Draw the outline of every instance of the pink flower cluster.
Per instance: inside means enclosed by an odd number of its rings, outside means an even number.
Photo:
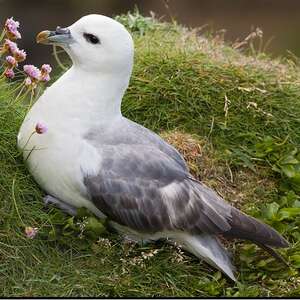
[[[50,80],[50,76],[49,75],[52,71],[52,69],[50,65],[48,64],[43,64],[41,68],[41,78],[40,80],[44,82],[48,82]]]
[[[6,57],[6,61],[7,63],[9,68],[11,69],[15,67],[16,65],[17,67],[17,62],[15,58],[12,56],[8,56]]]
[[[4,72],[4,74],[7,78],[11,79],[15,77],[14,68],[16,68],[17,67],[19,62],[23,62],[26,58],[26,53],[24,50],[20,50],[15,42],[16,39],[20,39],[21,35],[18,29],[20,25],[19,21],[15,21],[12,16],[11,18],[7,19],[5,23],[4,29],[6,37],[3,44],[0,48],[0,56],[7,53],[9,54],[6,58],[7,67],[6,68]]]
[[[18,29],[20,25],[20,23],[19,22],[14,20],[12,16],[11,18],[8,18],[5,23],[5,29],[7,37],[11,40],[21,39],[21,35]]]
[[[29,226],[27,227],[25,227],[25,234],[27,238],[32,239],[35,237],[38,232],[38,228]]]
[[[19,49],[16,43],[8,39],[5,39],[5,41],[0,51],[1,54],[7,53],[9,54],[6,58],[7,67],[5,71],[5,75],[6,77],[11,79],[15,76],[14,72],[14,68],[18,66],[18,63],[23,62],[26,58],[27,55],[25,51]]]
[[[6,37],[3,44],[0,47],[0,57],[4,54],[9,54],[5,59],[6,64],[6,68],[3,75],[12,80],[15,76],[14,70],[18,65],[20,63],[26,60],[27,55],[25,51],[19,49],[15,41],[21,38],[21,34],[18,30],[20,23],[16,21],[12,17],[7,19],[5,23],[4,30]],[[32,88],[32,89],[36,87],[39,82],[48,82],[50,79],[50,74],[52,70],[49,64],[44,64],[40,70],[36,67],[32,65],[24,65],[23,69],[27,76],[25,80],[25,86]]]
[[[33,65],[24,65],[23,69],[24,71],[28,76],[25,80],[25,85],[29,87],[34,88],[36,87],[38,82],[48,82],[50,79],[50,74],[52,70],[51,66],[47,64],[43,64],[45,65],[42,65],[41,70],[39,69]]]
[[[8,39],[5,39],[5,41],[1,48],[1,54],[3,54],[7,53],[13,56],[17,61],[18,62],[23,62],[26,58],[26,53],[24,50],[20,50],[15,42],[12,41]]]

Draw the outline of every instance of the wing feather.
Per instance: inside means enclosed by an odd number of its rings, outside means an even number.
[[[123,124],[114,124],[108,129],[89,133],[85,138],[99,151],[102,161],[99,173],[95,176],[84,174],[84,181],[91,199],[101,212],[113,221],[119,224],[141,232],[153,233],[168,230],[179,230],[195,234],[203,233],[214,234],[222,234],[227,237],[247,239],[265,247],[288,247],[287,241],[271,227],[253,218],[246,215],[229,205],[213,191],[195,179],[189,174],[185,161],[176,149],[172,147],[151,131],[139,125],[124,118],[119,122]]]
[[[221,233],[230,229],[228,221],[230,217],[230,206],[214,193],[200,183],[190,179],[190,175],[178,165],[178,163],[157,148],[146,146],[137,146],[133,148],[125,145],[117,148],[113,146],[105,147],[102,153],[103,164],[98,176],[86,176],[84,181],[95,205],[113,221],[139,231],[146,232],[156,232],[166,230],[186,230],[193,232]]]

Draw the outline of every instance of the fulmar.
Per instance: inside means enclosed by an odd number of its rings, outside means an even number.
[[[232,280],[236,280],[229,253],[222,245],[218,237],[246,239],[253,242],[275,255],[274,247],[287,247],[288,243],[282,236],[269,226],[250,216],[243,213],[226,202],[216,193],[191,175],[185,161],[179,152],[155,133],[124,117],[121,112],[121,101],[128,86],[133,67],[134,45],[132,37],[122,24],[108,17],[94,14],[85,16],[67,28],[57,27],[56,31],[44,31],[37,35],[37,42],[61,46],[71,58],[73,66],[66,72],[43,93],[27,114],[18,134],[18,146],[22,151],[30,172],[41,187],[47,194],[44,199],[45,203],[52,203],[70,214],[75,215],[77,207],[85,207],[99,217],[108,219],[110,225],[129,238],[139,241],[153,241],[166,238],[169,242],[175,242],[190,252],[227,274]],[[43,122],[48,128],[47,133],[31,135],[37,122]]]

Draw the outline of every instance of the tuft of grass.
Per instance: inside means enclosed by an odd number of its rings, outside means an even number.
[[[290,240],[291,247],[281,252],[291,265],[289,270],[252,244],[225,242],[233,253],[239,274],[239,282],[235,284],[226,279],[221,273],[178,248],[163,243],[141,246],[125,244],[118,235],[104,230],[102,224],[84,212],[77,218],[68,217],[56,209],[44,210],[41,199],[43,193],[28,173],[16,148],[16,135],[28,108],[21,103],[14,103],[16,85],[0,81],[0,266],[1,296],[29,297],[34,296],[86,296],[132,297],[171,296],[184,297],[218,296],[237,297],[296,296],[300,294],[299,183],[300,106],[299,67],[287,59],[270,59],[266,54],[251,50],[247,55],[247,48],[243,53],[234,45],[227,45],[219,36],[200,34],[198,30],[189,30],[175,24],[162,23],[152,18],[145,18],[137,12],[117,18],[132,31],[136,46],[135,66],[130,86],[125,96],[122,109],[125,115],[159,133],[182,152],[186,158],[193,173],[234,205],[274,226]],[[23,233],[26,226],[37,227],[39,231],[35,239],[27,239]]]

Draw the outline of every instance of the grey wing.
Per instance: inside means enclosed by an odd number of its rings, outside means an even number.
[[[117,146],[105,146],[101,152],[102,162],[99,174],[95,176],[86,176],[84,181],[93,202],[109,219],[138,231],[151,233],[166,230],[185,230],[193,232],[221,233],[230,229],[229,223],[231,207],[212,191],[190,178],[188,173],[173,159],[157,148],[141,145],[132,147],[128,145],[119,145]]]
[[[140,131],[138,135],[142,136],[149,141],[150,141],[161,151],[169,156],[180,165],[180,166],[184,171],[188,172],[188,167],[184,159],[177,149],[173,147],[173,146],[169,144],[158,135],[155,133],[144,127],[139,124],[135,123],[131,121],[132,126],[135,127],[136,130]]]
[[[150,130],[132,121],[125,118],[123,118],[115,122],[108,128],[101,129],[96,131],[92,131],[87,134],[86,138],[90,143],[94,144],[96,148],[99,148],[98,141],[101,141],[101,148],[104,144],[108,146],[126,145],[131,146],[136,145],[152,147],[157,148],[171,158],[179,165],[182,170],[188,172],[187,164],[184,159],[178,151],[172,146],[165,141],[158,135]]]

